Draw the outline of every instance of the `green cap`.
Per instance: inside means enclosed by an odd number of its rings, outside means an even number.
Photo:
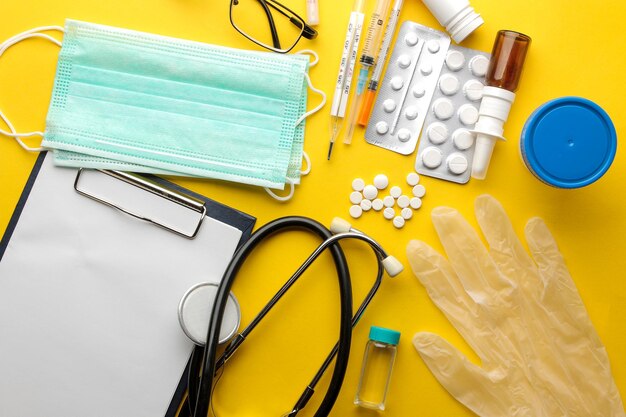
[[[371,326],[369,337],[370,339],[378,342],[385,343],[393,345],[397,345],[400,339],[401,333],[397,331],[385,328],[375,326]]]

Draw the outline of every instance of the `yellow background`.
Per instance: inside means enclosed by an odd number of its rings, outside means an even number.
[[[518,139],[525,120],[536,107],[550,99],[567,95],[583,96],[597,102],[611,115],[620,138],[625,133],[624,110],[626,59],[622,27],[626,14],[624,1],[540,0],[516,1],[472,0],[472,4],[487,22],[462,45],[489,52],[497,29],[514,29],[532,36],[533,40],[520,89],[504,132],[509,141],[497,145],[486,181],[461,186],[423,177],[427,192],[423,206],[401,231],[396,229],[378,213],[367,213],[353,224],[379,240],[387,250],[406,263],[405,246],[410,239],[422,239],[441,250],[429,217],[430,209],[440,205],[456,207],[473,223],[473,198],[489,192],[503,203],[519,233],[529,216],[543,216],[556,237],[592,319],[608,351],[617,385],[626,397],[626,285],[624,280],[626,244],[626,153],[621,145],[610,171],[597,183],[580,190],[559,190],[540,183],[525,168],[519,156]],[[333,343],[338,330],[336,280],[327,259],[322,259],[278,306],[230,362],[216,392],[215,407],[219,416],[280,415],[291,407]],[[410,344],[416,331],[439,332],[475,360],[471,351],[432,303],[409,269],[395,279],[387,279],[354,333],[352,355],[344,386],[333,411],[332,416],[371,416],[375,414],[352,405],[369,327],[374,324],[400,330],[402,336],[385,414],[389,416],[472,416],[437,383]],[[326,162],[329,105],[321,111],[307,120],[305,148],[313,161],[313,169],[287,205],[275,202],[259,189],[204,180],[181,180],[180,184],[256,216],[260,225],[283,215],[305,215],[327,223],[336,215],[348,216],[350,181],[357,176],[369,181],[380,172],[408,190],[403,178],[413,169],[415,156],[402,156],[366,144],[360,129],[350,147],[337,143],[331,162]],[[62,25],[65,17],[233,47],[259,49],[234,31],[228,20],[228,0],[34,0],[6,1],[0,2],[0,36],[1,40],[32,27],[50,24]],[[54,76],[57,48],[41,40],[30,40],[8,52],[0,61],[0,108],[7,113],[19,131],[42,130]],[[266,245],[244,270],[234,289],[241,303],[245,323],[316,244],[312,238],[285,235]],[[320,0],[321,21],[317,41],[302,40],[298,47],[318,50],[321,60],[310,72],[315,85],[332,94],[351,1]],[[0,231],[5,229],[36,157],[22,150],[12,139],[0,138]],[[369,250],[357,244],[347,244],[356,294],[355,305],[372,281],[375,267]],[[419,0],[407,0],[399,20],[412,20],[436,28],[441,27]],[[303,12],[305,0],[284,0],[287,5]],[[313,415],[318,395],[303,415]],[[309,109],[320,99],[311,93]]]

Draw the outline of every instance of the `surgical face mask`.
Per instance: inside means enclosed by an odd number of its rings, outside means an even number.
[[[115,169],[150,173],[206,177],[280,189],[286,184],[299,184],[303,153],[304,119],[306,106],[309,62],[307,56],[245,51],[75,21],[67,20],[42,147],[54,150],[56,165]],[[26,37],[50,37],[34,30],[8,40],[0,49],[0,53]],[[39,133],[18,134],[2,114],[12,132],[0,132],[18,138]]]

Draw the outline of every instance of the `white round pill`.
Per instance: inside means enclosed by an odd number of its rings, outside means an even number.
[[[434,40],[429,40],[426,44],[428,50],[432,53],[436,53],[440,50],[440,46],[438,41]]]
[[[464,93],[468,100],[474,101],[478,101],[482,99],[484,85],[480,81],[476,80],[468,80],[464,85],[463,89]]]
[[[352,189],[355,191],[361,191],[364,189],[365,185],[365,181],[361,178],[355,178],[352,182]]]
[[[411,219],[413,215],[413,211],[411,208],[407,207],[408,208],[403,208],[401,211],[401,216],[406,220],[407,220]]]
[[[395,217],[395,210],[392,208],[388,207],[384,209],[383,214],[384,218],[389,220]]]
[[[479,77],[483,77],[486,75],[489,65],[489,59],[482,55],[479,55],[472,57],[469,63],[470,70],[474,76]]]
[[[433,110],[436,117],[441,120],[448,120],[453,116],[454,112],[454,107],[452,103],[449,99],[445,98],[438,98],[433,104]]]
[[[458,71],[464,66],[465,62],[465,58],[462,52],[454,50],[450,50],[447,55],[445,62],[447,67],[452,71]]]
[[[457,129],[452,136],[453,143],[456,148],[460,150],[465,150],[470,149],[474,142],[474,135],[466,129]]]
[[[389,113],[393,112],[396,108],[396,102],[392,99],[385,99],[383,103],[383,108],[385,112]]]
[[[417,34],[414,32],[410,32],[406,34],[404,39],[406,44],[410,46],[414,46],[418,43],[419,39]]]
[[[442,93],[449,96],[453,95],[457,93],[459,89],[459,81],[457,77],[451,74],[445,74],[440,77],[439,83],[439,87]]]
[[[383,205],[383,200],[377,198],[373,201],[372,202],[372,207],[375,211],[379,211],[383,208],[384,204]]]
[[[425,195],[426,191],[424,186],[420,184],[419,184],[414,187],[413,186],[412,192],[415,197],[421,198]]]
[[[349,212],[350,216],[356,219],[357,218],[361,217],[363,211],[360,205],[352,205],[349,210]]]
[[[360,203],[363,199],[361,192],[357,191],[353,191],[350,195],[350,202],[355,205]]]
[[[410,56],[406,54],[402,54],[397,60],[397,63],[400,68],[404,69],[408,68],[411,64],[411,58]]]
[[[424,96],[425,94],[425,89],[423,85],[419,84],[413,87],[412,93],[415,98],[420,98]]]
[[[410,201],[410,207],[416,210],[420,208],[422,205],[422,200],[418,197],[412,197]]]
[[[366,199],[371,200],[375,199],[377,197],[378,193],[378,189],[373,185],[366,185],[363,191],[363,194]]]
[[[416,173],[416,172],[412,172],[408,174],[406,178],[407,184],[411,186],[414,186],[418,184],[420,179],[419,174]]]
[[[422,163],[426,168],[434,169],[440,166],[442,162],[442,154],[440,150],[435,147],[428,147],[422,152],[421,157]]]
[[[387,123],[383,121],[380,121],[376,123],[375,127],[378,134],[383,135],[387,133],[389,129],[389,127]]]
[[[410,199],[409,197],[405,195],[401,195],[397,200],[397,203],[400,208],[404,208],[408,207],[410,203]]]
[[[359,205],[364,212],[369,211],[372,207],[373,204],[371,200],[365,199],[361,201]]]
[[[393,207],[395,204],[395,199],[391,196],[385,196],[383,200],[383,203],[385,207]]]
[[[407,119],[412,120],[416,119],[418,115],[418,110],[416,106],[408,106],[405,111],[405,115]]]
[[[424,62],[420,68],[420,72],[424,75],[429,75],[432,73],[433,69],[432,64],[428,62],[425,63]]]
[[[430,142],[437,145],[444,143],[447,140],[449,132],[447,127],[443,123],[435,122],[430,125],[427,130],[427,136]]]
[[[405,220],[404,218],[400,216],[396,216],[393,220],[393,224],[396,228],[400,229],[401,228],[405,225]]]
[[[391,88],[396,91],[401,90],[404,84],[404,82],[402,78],[398,76],[396,76],[391,79],[390,84]]]
[[[459,108],[458,113],[459,120],[466,126],[474,126],[477,121],[479,116],[477,108],[470,104],[464,104]]]
[[[402,189],[398,186],[392,186],[390,190],[390,195],[395,199],[399,198],[402,194]]]
[[[449,171],[456,175],[460,175],[467,171],[468,167],[468,160],[463,155],[456,153],[452,153],[454,154],[449,155],[446,161],[447,167]]]
[[[398,132],[397,136],[400,141],[404,143],[404,142],[408,142],[410,140],[411,136],[410,130],[405,128],[401,128]]]
[[[379,174],[375,176],[373,181],[374,185],[377,189],[381,190],[385,189],[388,185],[389,181],[387,176],[383,174]]]

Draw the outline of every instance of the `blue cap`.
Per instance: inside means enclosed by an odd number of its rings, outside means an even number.
[[[397,345],[400,339],[401,333],[397,331],[380,327],[375,326],[371,326],[369,337],[372,340],[393,345]]]
[[[578,97],[564,97],[547,102],[539,107],[526,122],[521,135],[521,152],[526,165],[537,178],[550,185],[561,188],[578,188],[591,184],[602,176],[609,168],[616,154],[617,140],[615,128],[610,118],[604,110],[592,101]]]

